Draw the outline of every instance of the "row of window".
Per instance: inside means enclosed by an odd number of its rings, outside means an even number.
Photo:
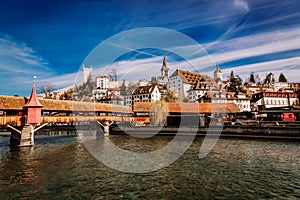
[[[266,104],[277,105],[288,105],[288,100],[271,100],[273,99],[269,100],[267,98],[266,103]],[[295,100],[294,102],[297,106],[298,104],[298,100]]]
[[[239,104],[238,106],[240,110],[245,109],[247,109],[251,107],[248,105],[243,105]]]

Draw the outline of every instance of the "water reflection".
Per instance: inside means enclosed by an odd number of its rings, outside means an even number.
[[[199,148],[204,140],[197,137],[192,145],[183,156],[169,166],[161,170],[144,174],[133,174],[119,172],[105,166],[91,156],[76,136],[72,135],[62,135],[60,136],[39,136],[36,140],[36,145],[32,148],[11,149],[6,146],[1,146],[2,156],[0,160],[0,199],[127,199],[209,199],[213,198],[229,199],[233,198],[244,199],[270,198],[293,199],[300,198],[300,146],[299,141],[291,141],[239,139],[220,139],[211,153],[204,159],[198,159]],[[158,136],[148,140],[138,139],[127,136],[109,136],[112,142],[125,149],[141,152],[156,149],[168,143],[171,138]],[[103,136],[100,132],[97,137],[99,142],[103,141]],[[2,143],[10,141],[2,138]]]

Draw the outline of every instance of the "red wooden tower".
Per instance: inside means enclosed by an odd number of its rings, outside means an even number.
[[[25,111],[26,117],[27,115],[25,122],[27,124],[37,124],[41,123],[41,109],[43,106],[39,101],[36,95],[35,81],[34,83],[33,81],[32,91],[31,95],[28,101],[23,107]]]

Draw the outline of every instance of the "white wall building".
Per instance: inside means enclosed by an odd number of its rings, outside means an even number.
[[[253,95],[252,98],[253,102],[257,105],[254,105],[260,110],[271,108],[276,108],[294,106],[299,106],[299,101],[298,97],[296,93],[286,92],[261,92]]]
[[[216,70],[214,72],[214,80],[218,85],[222,85],[223,79],[223,74],[218,65],[216,65]]]
[[[216,89],[217,85],[214,80],[212,80],[209,76],[202,74],[191,72],[185,70],[181,70],[177,69],[169,78],[169,80],[167,84],[167,89],[169,90],[173,90],[176,92],[181,93],[185,96],[183,97],[188,97],[188,91],[195,85],[199,82],[201,83],[205,83],[208,90],[209,89]]]
[[[109,83],[109,76],[97,76],[96,79],[96,85],[97,89],[104,89],[104,90],[108,89]]]
[[[205,96],[206,100],[207,100],[212,103],[233,103],[237,105],[241,112],[250,112],[251,110],[250,98],[247,98],[245,94],[241,93],[237,94],[234,93],[236,92],[221,92],[216,91],[212,92],[207,92],[207,94]]]
[[[161,94],[158,85],[151,85],[149,86],[142,86],[137,88],[132,91],[131,100],[132,103],[137,102],[155,102],[161,99]]]

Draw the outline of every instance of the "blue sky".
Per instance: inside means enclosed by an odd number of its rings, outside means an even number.
[[[282,71],[290,81],[299,82],[300,64],[300,2],[296,0],[275,1],[271,0],[211,0],[188,0],[184,1],[172,0],[167,1],[121,0],[100,1],[96,0],[78,1],[74,0],[64,1],[36,1],[9,0],[1,1],[0,12],[0,94],[28,96],[30,93],[33,76],[37,75],[37,84],[50,83],[58,88],[73,84],[82,63],[86,65],[93,65],[95,69],[94,75],[107,72],[100,71],[108,64],[97,60],[88,59],[95,48],[102,42],[119,33],[137,28],[152,27],[166,28],[184,34],[197,42],[203,47],[214,63],[219,65],[226,78],[231,70],[245,79],[253,72],[259,73],[262,80],[267,72],[274,72],[277,78]],[[179,68],[188,68],[186,63],[179,57],[166,52],[153,49],[133,51],[110,65],[118,70],[121,76],[124,71],[138,71],[139,77],[134,74],[130,77],[148,78],[159,73],[163,57],[165,54],[172,70]],[[200,72],[210,75],[213,71],[212,63],[207,63],[203,56],[196,54],[191,59]],[[193,54],[196,47],[188,44],[181,44],[180,48]],[[175,38],[165,38],[157,41],[159,45]],[[124,42],[119,48],[127,48],[128,43]],[[114,49],[107,48],[108,53]],[[131,40],[132,43],[139,41]]]

